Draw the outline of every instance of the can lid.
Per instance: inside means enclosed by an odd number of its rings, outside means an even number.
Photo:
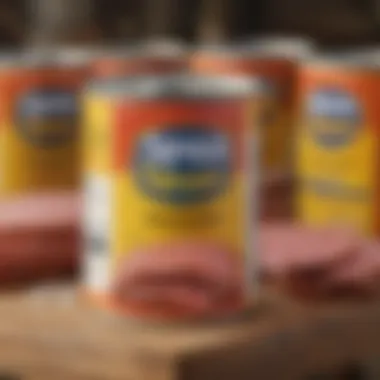
[[[243,41],[240,45],[241,49],[246,50],[248,54],[250,52],[256,53],[261,51],[267,54],[282,55],[291,58],[300,58],[312,54],[316,48],[315,42],[311,39],[306,37],[298,36],[274,35],[259,35]]]
[[[266,85],[261,79],[242,76],[214,76],[191,74],[167,74],[165,75],[139,76],[115,79],[99,80],[94,81],[86,86],[85,92],[94,92],[103,94],[112,98],[120,98],[155,99],[159,98],[198,99],[221,99],[242,98],[262,94]]]
[[[378,70],[380,67],[380,51],[372,50],[360,50],[362,49],[354,50],[349,49],[331,53],[327,52],[318,55],[314,57],[303,60],[303,66],[329,66],[347,69],[369,69]]]
[[[353,47],[335,50],[335,54],[339,53],[341,55],[345,57],[351,57],[356,60],[380,61],[380,46],[375,46],[359,47],[355,46],[357,47]]]
[[[22,55],[20,51],[7,51],[3,50],[5,51],[0,51],[0,68],[3,67],[7,67],[16,65],[20,62],[22,62]]]
[[[121,59],[128,59],[132,60],[137,59],[153,58],[162,59],[174,59],[181,58],[188,53],[185,45],[166,42],[158,40],[151,40],[153,41],[148,41],[138,44],[129,44],[117,46],[106,50],[104,55],[100,55],[96,58],[108,60]]]
[[[282,44],[266,44],[262,41],[251,40],[232,45],[204,45],[194,51],[195,56],[200,55],[212,55],[219,58],[226,59],[238,59],[242,58],[247,59],[276,59],[297,60],[305,56],[310,56],[313,52],[313,50],[306,48],[301,51],[298,47]]]
[[[99,55],[96,59],[132,59],[137,55],[139,50],[138,49],[136,45],[126,45],[128,44],[124,45],[110,46],[103,50],[103,54]]]
[[[104,47],[96,46],[62,46],[57,51],[57,58],[59,63],[71,66],[74,65],[86,65],[90,63],[94,60],[106,54],[106,50]]]
[[[61,67],[79,67],[88,65],[89,63],[103,52],[100,47],[80,46],[58,46],[54,47],[42,47],[26,49],[22,51],[22,59],[19,65],[24,68]]]
[[[200,55],[207,54],[211,54],[219,57],[232,58],[237,57],[242,54],[241,53],[241,48],[235,45],[221,44],[207,44],[195,47],[194,52],[194,54],[202,54]]]
[[[168,38],[154,38],[156,39],[147,40],[139,45],[142,53],[144,52],[147,54],[170,56],[179,56],[184,54],[187,52],[187,48],[186,44],[182,41],[178,39]]]

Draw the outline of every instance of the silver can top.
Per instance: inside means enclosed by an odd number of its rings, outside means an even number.
[[[332,52],[325,52],[314,57],[303,60],[302,65],[305,67],[313,66],[320,67],[328,66],[329,67],[334,67],[338,69],[355,69],[378,70],[380,69],[380,51],[372,50],[350,49]]]
[[[114,46],[106,50],[103,55],[97,58],[114,59],[132,59],[151,58],[174,59],[184,57],[188,52],[187,48],[181,44],[171,44],[168,42],[156,40],[148,41],[137,44],[129,44]]]
[[[271,58],[278,59],[283,58],[289,60],[297,60],[314,54],[315,48],[311,40],[301,38],[281,37],[268,37],[263,36],[236,42],[233,44],[218,44],[202,46],[194,51],[195,55],[204,53],[218,56],[222,58],[238,59],[243,58],[249,59],[251,58],[258,59],[262,58],[266,59]]]
[[[241,48],[253,53],[261,51],[267,54],[282,55],[291,58],[300,58],[311,55],[316,49],[314,41],[308,38],[297,36],[289,36],[263,35],[261,36],[257,36],[245,41],[241,44]]]
[[[17,63],[19,67],[26,68],[63,67],[67,68],[84,67],[97,57],[104,54],[101,47],[81,46],[58,46],[54,47],[40,47],[24,49],[21,53],[21,59]]]
[[[227,99],[251,97],[257,95],[261,95],[265,88],[263,81],[257,78],[253,78],[244,76],[215,76],[188,74],[170,74],[166,75],[137,76],[120,79],[98,80],[91,83],[85,88],[85,92],[97,92],[102,93],[112,98],[160,99],[162,98],[181,99]]]

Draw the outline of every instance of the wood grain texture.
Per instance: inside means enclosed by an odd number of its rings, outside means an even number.
[[[254,312],[235,321],[189,326],[150,326],[129,322],[93,309],[82,302],[70,286],[66,288],[56,288],[3,294],[0,301],[0,312],[2,321],[0,325],[0,372],[18,375],[23,379],[48,379],[53,373],[55,379],[81,379],[182,380],[267,379],[297,379],[304,375],[336,367],[380,353],[380,330],[377,325],[380,318],[380,304],[361,304],[301,305],[271,293]]]

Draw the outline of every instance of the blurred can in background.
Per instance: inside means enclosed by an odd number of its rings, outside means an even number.
[[[371,56],[346,53],[321,57],[304,63],[300,71],[299,90],[299,123],[297,136],[298,208],[298,217],[302,222],[313,225],[346,225],[356,228],[364,234],[377,235],[380,227],[379,212],[379,194],[380,184],[378,178],[380,166],[379,158],[380,146],[380,110],[377,102],[380,95],[380,67]]]
[[[88,294],[101,306],[129,316],[146,319],[163,319],[168,320],[220,316],[240,311],[249,305],[256,290],[257,268],[255,259],[255,186],[257,182],[255,165],[256,133],[252,125],[251,100],[258,90],[258,83],[245,78],[182,75],[154,76],[95,82],[88,87],[85,97],[86,124],[84,138],[85,171],[84,200],[85,207],[84,226],[86,246],[84,261],[84,283]],[[105,107],[99,115],[100,103]]]
[[[293,113],[293,104],[298,61],[308,50],[309,45],[304,45],[297,41],[296,47],[289,41],[285,44],[273,39],[263,37],[242,43],[234,47],[207,47],[194,53],[190,66],[197,72],[210,74],[249,75],[262,78],[266,83],[269,90],[262,99],[261,110],[261,137],[262,165],[264,180],[281,180],[291,176],[291,148]]]
[[[191,67],[197,72],[213,74],[220,73],[234,75],[243,74],[263,78],[267,90],[262,92],[262,96],[257,105],[256,119],[259,119],[260,129],[260,154],[263,185],[262,189],[263,195],[262,218],[290,217],[293,209],[291,198],[293,185],[294,165],[293,141],[294,137],[294,103],[298,63],[300,57],[312,51],[308,44],[304,46],[300,42],[294,47],[289,40],[285,46],[276,40],[262,39],[247,41],[234,48],[206,48],[195,53],[191,62]]]
[[[134,47],[118,47],[105,52],[103,56],[99,56],[94,62],[92,66],[92,74],[94,78],[98,78],[109,79],[115,77],[120,77],[128,75],[151,74],[162,74],[174,72],[185,71],[188,66],[188,53],[185,47],[179,44],[172,45],[150,42],[152,43],[141,44]]]
[[[79,143],[78,139],[79,115],[78,93],[88,76],[88,67],[83,64],[65,62],[49,57],[44,52],[23,52],[16,61],[0,66],[0,193],[3,197],[30,192],[60,189],[75,189],[79,184],[80,171],[79,166]]]

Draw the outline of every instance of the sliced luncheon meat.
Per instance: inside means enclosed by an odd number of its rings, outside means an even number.
[[[80,203],[78,194],[69,192],[38,194],[12,198],[0,202],[0,282],[16,281],[58,273],[74,269],[77,265],[80,241],[79,225],[80,219]]]
[[[210,301],[207,294],[196,291],[198,290],[185,285],[177,286],[173,286],[173,284],[167,283],[169,284],[153,285],[146,284],[136,288],[131,288],[128,297],[132,303],[136,305],[141,304],[143,305],[148,303],[150,304],[162,306],[168,305],[197,312],[204,312],[208,307]]]
[[[211,314],[218,310],[230,308],[233,303],[241,302],[243,293],[242,286],[242,270],[238,264],[236,255],[216,246],[205,243],[177,243],[170,245],[156,247],[133,253],[122,265],[113,288],[114,298],[128,306],[147,308],[154,314],[164,312],[184,313],[188,315],[203,314]]]
[[[222,283],[226,279],[232,281],[236,281],[237,271],[233,261],[230,256],[223,250],[214,246],[195,244],[196,243],[183,246],[171,245],[155,248],[154,251],[137,252],[133,254],[133,260],[127,260],[123,269],[123,281],[132,282],[137,282],[153,275],[156,279],[158,276],[165,277],[175,275],[177,278],[179,275],[186,276],[193,274],[210,282]]]
[[[338,263],[356,252],[361,244],[361,240],[358,235],[349,229],[329,228],[321,228],[315,229],[301,226],[289,223],[267,223],[261,225],[259,240],[262,255],[262,268],[265,273],[276,276],[293,272],[308,271],[317,271],[322,270]]]
[[[366,242],[358,252],[350,260],[331,271],[331,272],[326,281],[326,286],[334,288],[354,287],[358,289],[369,290],[369,291],[373,290],[380,285],[380,242]]]
[[[80,198],[77,192],[57,192],[55,193],[47,193],[33,194],[25,196],[19,196],[0,202],[0,232],[10,229],[36,229],[50,229],[56,227],[60,228],[63,226],[78,226],[80,219]]]

